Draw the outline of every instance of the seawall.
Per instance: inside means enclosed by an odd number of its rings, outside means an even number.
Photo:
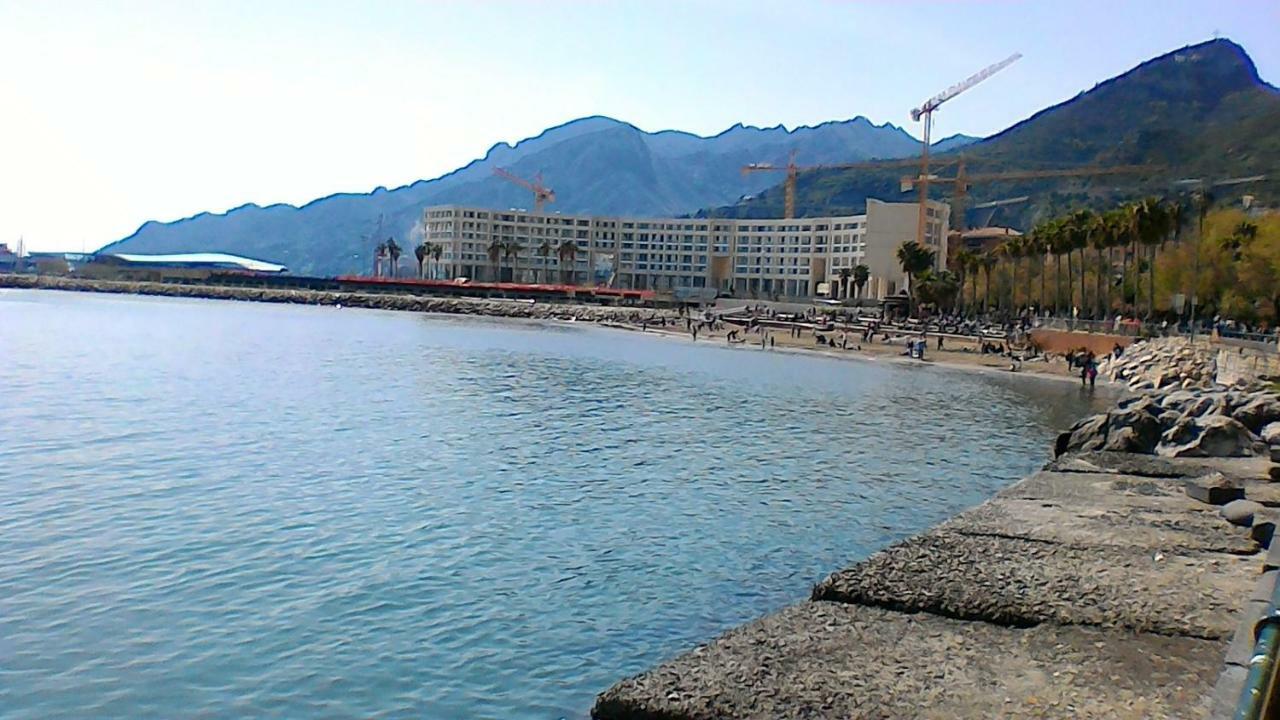
[[[34,275],[0,274],[0,288],[38,289],[264,302],[337,306],[373,309],[547,320],[569,320],[593,322],[621,322],[634,321],[641,316],[666,315],[671,313],[650,309],[554,303],[533,303],[466,298],[447,298],[405,294],[281,289],[125,281],[114,281]]]

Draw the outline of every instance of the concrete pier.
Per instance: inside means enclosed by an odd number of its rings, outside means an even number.
[[[1226,522],[1218,507],[1189,498],[1184,482],[1217,470],[1244,488],[1244,494],[1274,505],[1267,458],[1173,459],[1105,452],[1063,457],[983,504],[826,578],[814,588],[811,599],[745,626],[602,693],[592,713],[600,720],[747,718],[1156,718],[1209,717],[1230,640],[1246,625],[1246,610],[1262,571],[1265,552],[1247,528]],[[1219,687],[1218,712],[1232,704],[1239,685]]]

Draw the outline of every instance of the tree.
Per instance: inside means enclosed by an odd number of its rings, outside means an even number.
[[[575,267],[577,255],[579,249],[575,241],[566,238],[557,248],[557,254],[560,265],[563,282],[563,277],[567,274],[569,284],[573,284],[576,271]]]
[[[394,279],[398,274],[398,261],[402,253],[401,249],[393,238],[388,238],[386,245],[387,254],[390,259],[391,269],[391,275]]]
[[[984,314],[989,311],[991,296],[991,273],[998,263],[998,259],[993,251],[989,251],[983,253],[980,257],[980,267],[983,269],[985,277],[984,291],[983,310]]]
[[[516,282],[515,261],[520,253],[523,249],[522,245],[516,240],[508,240],[502,244],[502,252],[510,267],[511,273],[510,282]]]
[[[548,259],[553,252],[557,249],[550,239],[543,239],[536,249],[537,254],[542,258],[541,267],[541,282],[546,283],[547,279],[546,275],[548,267]]]
[[[955,258],[955,263],[959,273],[958,279],[960,287],[960,298],[963,304],[967,305],[966,312],[976,303],[976,278],[971,278],[972,271],[975,266],[976,255],[971,251],[967,249],[962,249],[957,252]],[[973,289],[971,297],[972,301],[968,303],[963,303],[963,293],[966,281],[973,279],[971,285]]]
[[[1169,215],[1165,204],[1156,198],[1150,197],[1144,199],[1133,206],[1135,233],[1141,246],[1148,248],[1148,303],[1146,316],[1149,320],[1155,314],[1155,271],[1156,249],[1166,241],[1170,230]]]
[[[936,257],[936,252],[912,240],[903,242],[897,251],[897,258],[909,281],[908,293],[909,311],[913,315],[915,311],[915,282],[924,272],[933,268]]]
[[[1043,232],[1046,236],[1049,252],[1054,255],[1055,267],[1055,315],[1062,316],[1064,311],[1063,296],[1062,258],[1070,249],[1070,239],[1067,232],[1065,219],[1058,219],[1042,224]],[[1067,282],[1069,288],[1071,279],[1068,275]]]
[[[503,250],[503,242],[495,237],[486,248],[489,261],[493,268],[493,281],[496,282],[500,281],[500,262]]]
[[[444,251],[444,244],[436,243],[429,244],[428,253],[432,260],[436,270],[438,271],[440,261]]]
[[[1242,260],[1244,252],[1257,237],[1258,229],[1256,224],[1246,221],[1241,221],[1235,227],[1230,234],[1221,240],[1221,246],[1231,254],[1233,261],[1238,262]]]
[[[870,271],[868,266],[864,264],[858,264],[853,268],[852,277],[853,282],[859,297],[863,296],[863,290],[870,278]]]
[[[1021,252],[1018,236],[1009,236],[995,248],[996,256],[1003,259],[1011,270],[1012,275],[1009,285],[1009,302],[1006,309],[1009,314],[1016,314],[1017,260]]]
[[[1104,280],[1107,275],[1104,258],[1104,251],[1108,250],[1113,241],[1114,229],[1111,222],[1104,216],[1098,215],[1095,219],[1095,226],[1090,236],[1089,242],[1096,254],[1096,273],[1094,313],[1095,319],[1105,319],[1107,312],[1104,297],[1106,290],[1104,286]]]
[[[841,267],[838,273],[839,280],[838,284],[837,295],[847,299],[848,296],[848,289],[850,280],[852,276],[852,270],[848,267]]]
[[[948,271],[936,272],[931,269],[925,271],[918,276],[917,291],[921,302],[933,305],[941,311],[952,305],[959,291],[959,284],[954,274]]]
[[[426,242],[421,242],[416,246],[414,251],[418,266],[418,278],[421,279],[424,277],[424,267],[428,254],[428,246]]]

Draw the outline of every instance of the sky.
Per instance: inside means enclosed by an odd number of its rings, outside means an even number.
[[[250,202],[299,204],[331,193],[397,186],[440,175],[481,156],[496,142],[512,143],[577,117],[606,114],[648,130],[679,129],[709,136],[736,124],[795,127],[861,115],[920,133],[908,112],[930,96],[1017,51],[1024,59],[944,106],[935,116],[935,139],[956,133],[988,135],[1164,52],[1219,35],[1244,45],[1267,82],[1280,83],[1280,3],[1275,0],[1139,0],[922,2],[715,1],[460,0],[456,2],[284,0],[82,1],[0,0],[0,242],[14,244],[22,236],[28,250],[92,250],[131,233],[146,220],[170,221],[205,211],[220,212]]]

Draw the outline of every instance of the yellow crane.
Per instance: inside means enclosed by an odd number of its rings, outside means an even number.
[[[786,178],[784,184],[784,218],[793,218],[795,214],[796,190],[797,179],[800,172],[829,169],[873,169],[912,166],[917,165],[919,160],[913,159],[806,165],[797,165],[795,161],[796,153],[792,150],[788,163],[784,165],[769,163],[754,163],[743,166],[740,171],[745,175],[756,172],[786,172]],[[954,164],[954,160],[943,165]]]
[[[522,178],[500,167],[494,167],[494,175],[520,186],[532,192],[534,196],[534,211],[540,214],[543,210],[544,203],[555,202],[555,194],[553,190],[543,184],[540,171],[532,181]]]
[[[923,120],[923,139],[919,164],[921,168],[919,187],[919,211],[916,242],[924,245],[927,214],[928,186],[930,182],[929,154],[931,139],[932,116],[934,111],[944,103],[985,80],[1012,64],[1022,57],[1020,53],[1015,53],[1009,57],[982,70],[970,77],[927,100],[918,108],[912,110],[910,114],[913,121]]]
[[[953,206],[952,211],[954,216],[959,206],[959,229],[964,230],[964,223],[962,203],[971,185],[975,183],[1069,177],[1081,177],[1147,173],[1161,168],[1152,165],[1088,166],[1055,169],[1021,170],[967,174],[964,159],[960,158],[956,163],[957,167],[956,177],[903,177],[901,181],[901,192],[908,192],[916,185],[925,183],[948,184],[954,185]]]

